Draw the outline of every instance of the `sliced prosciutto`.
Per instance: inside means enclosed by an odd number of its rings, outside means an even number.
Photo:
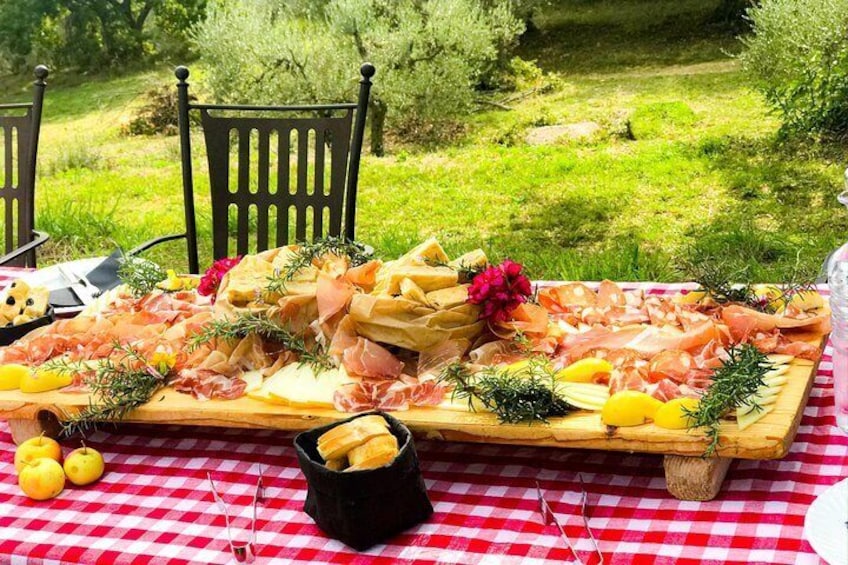
[[[410,397],[410,387],[403,382],[392,380],[384,380],[376,381],[364,380],[358,383],[343,386],[334,393],[333,401],[335,409],[341,412],[348,412],[355,413],[372,410],[395,411],[408,409]]]
[[[401,374],[404,364],[383,347],[365,338],[358,337],[354,345],[345,349],[342,358],[342,363],[349,374],[369,378],[397,378]]]
[[[221,399],[225,400],[238,398],[244,395],[244,391],[246,387],[246,382],[240,378],[228,377],[211,370],[203,369],[184,369],[169,383],[176,391],[190,394],[199,400]]]

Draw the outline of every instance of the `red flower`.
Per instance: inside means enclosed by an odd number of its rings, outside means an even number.
[[[508,320],[511,313],[533,293],[530,281],[522,272],[522,265],[507,259],[497,266],[491,266],[481,273],[474,277],[468,291],[468,303],[482,305],[482,310],[479,317],[495,322],[504,322]]]
[[[212,303],[214,303],[219,286],[225,274],[234,267],[241,261],[242,256],[238,256],[233,258],[223,258],[214,262],[201,279],[198,288],[198,294],[205,296],[211,296]]]

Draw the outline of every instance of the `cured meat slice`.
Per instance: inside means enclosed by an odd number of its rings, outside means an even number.
[[[358,337],[354,345],[345,349],[342,358],[342,363],[349,374],[370,378],[396,378],[401,374],[404,364],[383,347],[365,338]]]
[[[531,336],[535,335],[540,336],[544,335],[547,331],[549,318],[545,309],[537,305],[526,303],[522,303],[512,311],[510,321],[497,324],[499,328],[505,329],[510,334],[518,331]]]
[[[621,289],[616,283],[608,280],[605,280],[600,283],[597,293],[597,303],[599,307],[625,306],[627,302],[624,292]]]
[[[745,341],[753,334],[760,332],[768,333],[776,328],[783,329],[796,329],[803,328],[808,329],[814,325],[822,331],[826,331],[829,327],[829,314],[825,312],[803,318],[794,318],[764,313],[738,305],[731,305],[723,308],[721,315],[723,320],[729,328],[733,338],[738,341]]]
[[[409,405],[410,387],[403,383],[392,380],[381,380],[375,381],[364,380],[360,382],[344,386],[334,393],[333,400],[335,409],[342,412],[351,412],[356,413],[371,410],[382,410],[386,411],[407,410]]]
[[[457,339],[455,340],[449,340],[420,352],[417,368],[417,374],[419,379],[433,378],[439,375],[442,370],[453,362],[460,360],[470,345],[469,339]]]
[[[178,392],[189,393],[199,400],[220,399],[234,399],[243,396],[246,386],[246,382],[239,378],[228,377],[207,369],[183,369],[170,383]]]
[[[659,353],[652,358],[649,367],[648,374],[650,382],[658,382],[669,378],[677,383],[685,382],[686,376],[692,368],[696,366],[695,361],[692,355],[685,351],[675,350],[668,350]]]
[[[595,349],[618,349],[629,347],[629,344],[643,332],[644,328],[638,326],[622,328],[617,331],[604,327],[599,326],[582,333],[565,335],[560,344],[561,353],[568,355],[569,359],[574,360],[581,359],[585,352]]]
[[[342,277],[334,278],[323,271],[318,276],[316,295],[319,323],[323,323],[337,313],[345,309],[354,294],[354,288],[352,284]]]
[[[594,305],[597,303],[598,297],[594,291],[583,283],[570,283],[562,286],[544,288],[539,293],[539,301],[540,305],[550,312],[570,312],[574,306],[580,307]]]
[[[611,373],[609,385],[611,395],[623,390],[646,391],[647,384],[636,367],[625,367],[621,369],[616,369]]]
[[[721,340],[723,335],[714,322],[708,320],[685,332],[667,326],[662,328],[650,326],[643,329],[624,346],[633,349],[645,357],[649,358],[665,350],[691,350],[715,340]]]
[[[351,283],[363,289],[369,293],[376,283],[376,274],[382,263],[377,260],[372,260],[358,266],[351,268],[345,273],[344,278]]]
[[[680,386],[675,382],[670,379],[663,379],[648,386],[645,392],[662,402],[666,402],[675,398],[682,396]]]

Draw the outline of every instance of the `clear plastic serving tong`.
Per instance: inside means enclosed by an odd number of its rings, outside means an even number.
[[[580,557],[576,548],[557,519],[555,514],[544,497],[541,488],[540,483],[536,480],[537,494],[540,507],[540,512],[545,525],[555,525],[559,530],[569,549],[574,557],[580,565],[584,565],[584,561]],[[604,559],[596,540],[589,525],[588,514],[587,493],[581,473],[577,475],[581,486],[581,515],[587,534],[598,557],[598,565],[603,565]]]
[[[255,546],[256,538],[256,528],[257,506],[264,502],[264,488],[262,467],[260,465],[259,470],[259,477],[257,482],[252,505],[252,517],[249,532],[248,540],[245,542],[234,542],[231,527],[232,521],[226,504],[218,492],[212,479],[210,473],[207,472],[207,477],[209,481],[214,499],[223,515],[224,515],[229,546],[236,563],[253,563],[256,557],[256,550]]]

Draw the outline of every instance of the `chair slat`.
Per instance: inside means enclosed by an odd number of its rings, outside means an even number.
[[[13,184],[13,152],[14,148],[12,142],[12,133],[13,127],[8,125],[3,128],[4,138],[4,188],[9,189],[16,188]]]

